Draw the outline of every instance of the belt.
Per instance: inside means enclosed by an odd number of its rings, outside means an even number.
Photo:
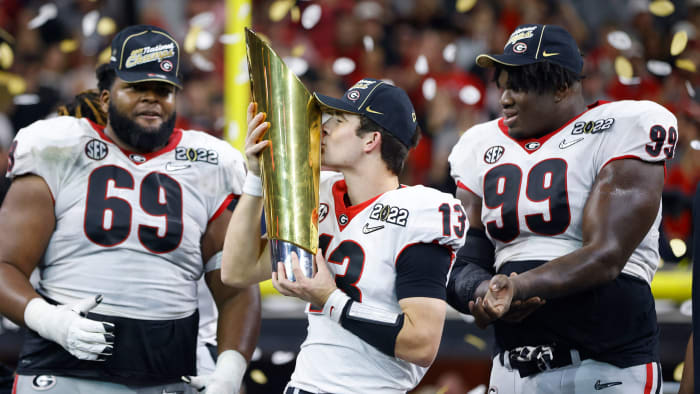
[[[559,368],[574,364],[578,364],[581,360],[589,358],[575,349],[553,345],[549,346],[543,345],[537,346],[525,346],[502,352],[498,356],[501,364],[505,366],[505,357],[507,356],[511,368],[519,371],[521,378],[529,376],[552,369]]]
[[[288,386],[284,392],[284,394],[316,394],[311,392],[297,388],[292,386]],[[327,393],[323,393],[321,394],[325,394]]]

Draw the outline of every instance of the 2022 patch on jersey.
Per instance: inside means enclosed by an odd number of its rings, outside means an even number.
[[[501,119],[475,126],[465,132],[449,156],[452,174],[458,185],[482,198],[481,218],[488,235],[496,247],[496,271],[504,263],[512,261],[542,260],[547,261],[574,251],[582,245],[582,216],[588,196],[598,174],[605,165],[615,160],[632,158],[649,162],[661,162],[672,157],[678,137],[676,117],[658,104],[648,101],[619,101],[610,103],[597,103],[559,129],[540,138],[520,141],[510,138],[507,128]],[[624,267],[623,272],[650,282],[658,266],[658,227],[661,215],[660,205],[655,222]]]
[[[60,117],[37,122],[20,131],[15,139],[8,176],[12,178],[27,174],[36,174],[46,182],[54,200],[56,227],[39,268],[43,271],[38,291],[61,304],[92,296],[99,290],[105,300],[93,311],[106,315],[148,320],[178,319],[192,314],[197,308],[196,282],[203,272],[200,240],[210,221],[219,215],[235,195],[239,195],[245,175],[244,161],[240,153],[225,142],[201,132],[175,129],[167,146],[156,152],[141,154],[122,150],[105,135],[101,128],[84,119]]]

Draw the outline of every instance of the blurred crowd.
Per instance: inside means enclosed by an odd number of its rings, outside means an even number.
[[[478,53],[500,53],[509,33],[522,22],[564,25],[576,38],[585,57],[584,93],[590,104],[598,100],[649,99],[668,107],[678,118],[680,137],[675,157],[667,168],[663,229],[667,240],[688,240],[691,232],[690,202],[700,175],[700,102],[696,92],[700,87],[700,75],[694,69],[700,65],[700,0],[296,0],[251,0],[252,28],[264,35],[310,90],[337,96],[361,77],[386,78],[410,92],[424,136],[411,157],[402,179],[405,184],[426,184],[447,191],[454,191],[447,162],[448,154],[462,132],[477,123],[499,116],[499,97],[489,70],[480,69],[473,63]],[[184,48],[183,74],[184,88],[178,99],[178,127],[204,130],[222,138],[225,133],[223,79],[226,72],[238,73],[239,65],[224,65],[224,46],[239,39],[226,34],[226,0],[0,0],[0,155],[6,155],[15,132],[33,121],[52,115],[56,107],[83,90],[96,87],[94,68],[108,59],[106,50],[114,33],[127,24],[144,23],[161,26],[173,33]],[[677,261],[689,252],[676,245],[665,250],[665,260]],[[0,199],[7,183],[0,180]],[[7,160],[0,156],[0,173]]]

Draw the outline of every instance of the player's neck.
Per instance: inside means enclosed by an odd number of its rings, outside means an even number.
[[[397,189],[399,186],[398,176],[392,173],[384,166],[375,166],[371,168],[359,170],[360,169],[342,171],[347,187],[347,193],[351,204],[356,205],[388,191]]]

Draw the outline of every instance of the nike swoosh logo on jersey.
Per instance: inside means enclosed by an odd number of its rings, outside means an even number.
[[[585,138],[581,137],[572,141],[568,141],[567,143],[566,139],[565,139],[560,142],[559,147],[561,149],[565,149],[583,140]]]
[[[180,164],[171,162],[167,162],[165,168],[166,171],[171,171],[171,172],[183,170],[188,168],[192,166],[189,164]]]
[[[380,230],[384,228],[384,225],[382,225],[370,227],[368,223],[365,223],[364,227],[362,228],[362,232],[365,234],[369,234],[376,231]]]
[[[559,55],[559,53],[549,53],[545,51],[542,52],[544,53],[542,53],[544,57],[549,57]]]
[[[619,381],[613,382],[603,383],[602,384],[600,380],[597,380],[594,386],[595,390],[602,390],[606,388],[622,384],[623,383]]]
[[[366,111],[372,113],[381,115],[385,115],[383,113],[376,111],[370,108],[370,106],[368,106],[367,108],[366,106]]]

